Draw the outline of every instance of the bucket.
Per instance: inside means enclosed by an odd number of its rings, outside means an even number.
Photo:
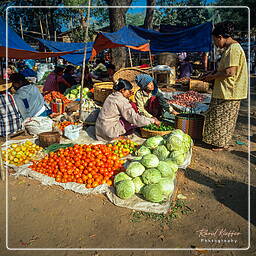
[[[192,139],[201,140],[202,138],[204,122],[204,116],[199,114],[177,114],[175,118],[175,128],[178,129],[182,130],[182,131],[190,136],[191,136]]]
[[[51,145],[56,143],[60,143],[60,136],[59,132],[44,132],[39,134],[38,133],[39,140],[39,144],[43,147],[47,147]]]

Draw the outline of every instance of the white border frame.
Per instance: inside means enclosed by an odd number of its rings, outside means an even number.
[[[203,8],[211,8],[215,9],[220,8],[227,9],[231,8],[238,9],[248,9],[248,60],[247,64],[248,68],[248,118],[248,246],[244,248],[184,248],[10,248],[8,245],[8,206],[8,169],[6,165],[6,242],[6,249],[13,251],[50,251],[48,250],[62,251],[125,251],[186,251],[208,250],[211,251],[244,251],[249,249],[251,245],[250,224],[251,219],[250,210],[250,173],[250,135],[251,137],[250,130],[250,8],[247,6],[90,6],[92,9],[97,8],[127,8],[131,9],[152,8],[157,9],[164,8],[168,9],[175,8],[193,8],[198,9]],[[9,9],[20,8],[24,9],[33,8],[49,8],[53,9],[72,8],[88,8],[89,6],[9,6],[6,10],[6,57],[8,56],[8,13]],[[6,58],[6,69],[8,68],[8,58]],[[6,142],[7,140],[7,133],[6,135]]]

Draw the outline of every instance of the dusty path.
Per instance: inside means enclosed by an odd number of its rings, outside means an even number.
[[[15,179],[9,176],[8,244],[10,248],[127,248],[184,248],[207,247],[246,248],[248,244],[248,224],[247,220],[248,178],[247,145],[237,145],[235,141],[241,141],[248,144],[247,136],[248,124],[247,115],[248,111],[247,102],[243,102],[241,108],[236,130],[232,143],[234,146],[232,152],[215,152],[196,146],[194,147],[192,163],[185,173],[185,178],[178,191],[188,198],[183,201],[190,209],[187,215],[177,210],[178,218],[172,220],[170,226],[153,220],[152,217],[147,219],[141,216],[134,216],[131,210],[114,206],[103,196],[82,196],[69,191],[65,191],[58,187],[49,187],[39,184],[39,182],[22,177]],[[0,192],[2,205],[0,215],[0,255],[16,255],[27,256],[34,255],[51,256],[91,255],[89,256],[146,255],[155,256],[176,255],[250,256],[256,254],[255,242],[256,238],[255,218],[256,180],[255,170],[256,166],[256,104],[255,87],[252,87],[251,114],[251,132],[252,136],[251,149],[251,210],[255,210],[251,214],[251,236],[252,246],[249,251],[166,251],[102,251],[98,250],[84,251],[8,251],[5,247],[5,188],[4,184],[0,182]],[[235,232],[232,242],[213,243],[207,239],[227,239],[227,235],[222,232]],[[216,232],[216,236],[206,235],[204,241],[199,235],[204,233],[196,232],[204,229],[211,233]]]

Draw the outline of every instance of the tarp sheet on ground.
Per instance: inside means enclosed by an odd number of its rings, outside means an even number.
[[[211,41],[212,23],[209,22],[195,26],[182,29],[180,29],[177,31],[169,33],[161,33],[154,30],[150,30],[130,25],[129,24],[129,28],[133,30],[136,34],[146,40],[150,40],[150,48],[152,53],[171,52],[177,53],[180,52],[209,52],[211,49]]]
[[[134,32],[130,27],[126,26],[121,29],[115,32],[111,33],[100,32],[97,36],[94,43],[92,52],[92,56],[91,59],[95,57],[98,53],[105,49],[111,48],[122,47],[129,47],[129,48],[141,51],[149,51],[149,44],[148,40],[144,39]]]
[[[62,56],[61,57],[71,63],[75,65],[79,65],[80,66],[83,64],[84,52],[85,43],[72,43],[58,42],[41,39],[37,38],[40,42],[52,51],[54,52],[69,51],[77,50],[76,52]],[[90,58],[92,53],[92,47],[94,42],[87,42],[86,59],[87,63]]]
[[[28,44],[16,33],[12,30],[10,26],[8,26],[7,41],[8,39],[8,56],[6,56],[6,24],[4,20],[0,17],[0,57],[5,57],[19,59],[39,59],[43,58],[54,57],[66,54],[72,52],[72,51],[58,53],[48,52],[38,52]]]

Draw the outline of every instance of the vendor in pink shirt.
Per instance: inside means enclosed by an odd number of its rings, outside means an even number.
[[[60,91],[59,86],[60,83],[62,83],[68,87],[69,88],[72,86],[63,78],[63,74],[64,68],[62,67],[57,66],[54,71],[49,74],[45,82],[43,90],[44,93],[54,91]]]

